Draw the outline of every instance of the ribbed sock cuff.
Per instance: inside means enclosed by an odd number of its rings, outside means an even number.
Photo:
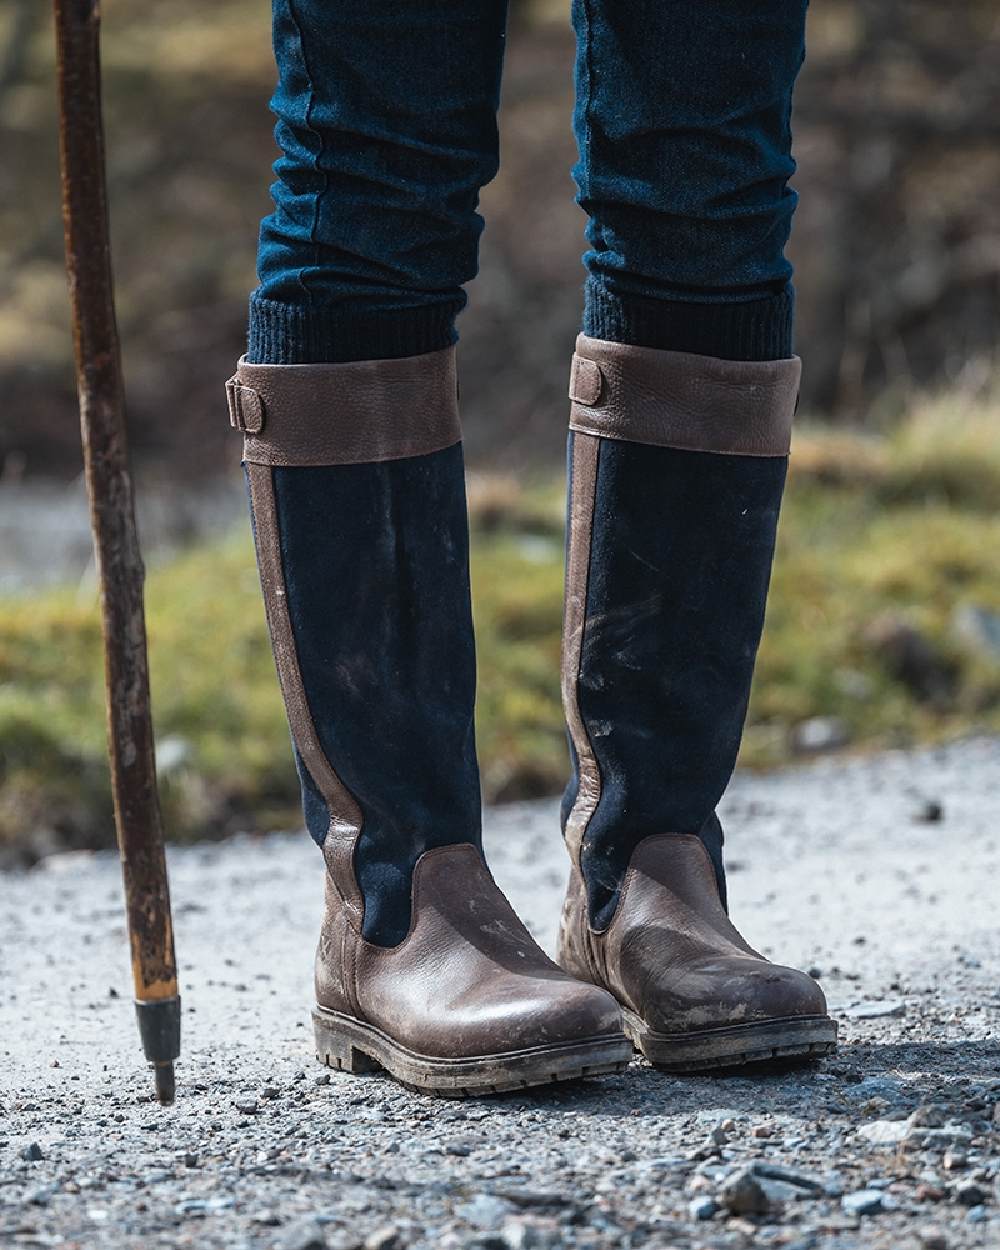
[[[280,364],[344,363],[348,361],[403,358],[443,349],[456,342],[455,318],[465,302],[459,299],[429,306],[381,312],[358,312],[345,306],[315,306],[291,304],[270,300],[255,293],[251,295],[247,357],[249,364]]]
[[[793,355],[794,290],[790,285],[774,297],[742,303],[707,303],[679,302],[613,294],[597,279],[589,277],[585,288],[584,333],[591,337],[636,346],[692,353],[739,361],[760,361],[785,359]]]

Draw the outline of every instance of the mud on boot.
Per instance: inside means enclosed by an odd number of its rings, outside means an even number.
[[[579,337],[571,375],[570,487],[563,662],[563,697],[575,770],[563,804],[563,828],[573,867],[561,927],[559,961],[566,970],[612,992],[624,1009],[627,1032],[649,1060],[675,1071],[738,1065],[766,1059],[818,1056],[834,1048],[837,1033],[819,986],[805,974],[769,963],[746,943],[727,917],[721,828],[715,812],[735,766],[762,626],[800,370],[798,359],[740,362]]]

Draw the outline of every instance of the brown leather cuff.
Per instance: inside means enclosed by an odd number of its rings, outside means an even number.
[[[592,435],[684,450],[780,458],[788,454],[801,372],[800,358],[760,362],[743,362],[620,344],[579,335],[573,359],[569,393],[572,403],[569,428]]]
[[[236,374],[225,384],[231,425],[244,433],[244,461],[275,466],[352,464],[401,459],[439,451],[460,441],[455,348],[450,348],[402,359],[302,365],[259,365],[240,360]]]

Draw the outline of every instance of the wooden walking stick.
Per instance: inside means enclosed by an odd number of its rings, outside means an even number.
[[[180,1048],[180,1009],[162,825],[157,791],[150,705],[143,596],[144,570],[140,553],[127,451],[124,401],[110,256],[100,89],[99,0],[54,0],[57,41],[63,214],[85,471],[102,608],[110,765],[117,835],[122,865],[138,1024],[146,1057],[154,1068],[157,1097],[165,1104],[174,1098],[174,1063]]]

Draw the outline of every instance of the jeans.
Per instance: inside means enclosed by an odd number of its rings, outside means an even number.
[[[506,0],[369,0],[363,7],[334,0],[274,0],[274,43],[280,79],[272,101],[281,156],[275,165],[274,210],[261,224],[257,288],[251,299],[249,357],[258,363],[302,363],[400,357],[436,350],[454,342],[466,284],[475,276],[482,219],[477,210],[479,192],[499,168],[497,114],[505,40]],[[577,41],[575,131],[580,156],[574,170],[580,206],[588,213],[584,331],[598,338],[738,359],[777,359],[791,354],[792,309],[791,270],[784,254],[794,208],[789,119],[793,85],[804,55],[805,0],[571,0]]]

